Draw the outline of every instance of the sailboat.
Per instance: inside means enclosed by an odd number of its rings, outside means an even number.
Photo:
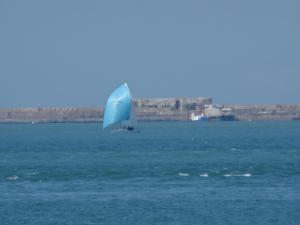
[[[132,97],[128,86],[126,82],[112,92],[108,99],[106,104],[103,122],[103,129],[116,126],[120,126],[124,129],[129,130],[134,130],[135,117],[134,108],[132,101]]]

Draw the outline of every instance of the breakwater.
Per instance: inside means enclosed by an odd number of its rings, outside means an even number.
[[[212,98],[202,97],[197,98],[172,98],[150,99],[135,99],[134,103],[137,119],[141,121],[162,120],[189,120],[192,113],[201,113],[204,109],[206,105],[212,105]],[[0,109],[0,122],[99,122],[103,120],[104,108],[98,108],[33,108],[11,109]],[[229,105],[219,106],[220,109],[230,113],[238,120],[293,120],[300,119],[300,104],[290,104],[286,105],[280,104],[274,105]]]
[[[231,112],[237,119],[242,120],[296,120],[300,119],[300,104],[275,104],[273,105],[229,105],[223,106],[232,110],[231,111]]]
[[[28,108],[24,109],[20,108],[21,109],[0,109],[0,122],[88,122],[99,121],[103,116],[103,109],[97,108]]]

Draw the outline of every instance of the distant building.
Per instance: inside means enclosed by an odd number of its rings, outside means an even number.
[[[134,104],[137,109],[144,109],[142,110],[151,109],[158,109],[177,110],[181,110],[179,111],[186,110],[202,110],[204,107],[204,105],[208,105],[212,104],[212,98],[208,97],[196,97],[192,98],[163,98],[143,99],[136,99],[134,100]]]

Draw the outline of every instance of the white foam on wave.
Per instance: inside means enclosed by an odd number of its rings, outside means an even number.
[[[231,174],[225,174],[222,176],[227,177],[231,177],[233,175]]]
[[[243,176],[241,177],[250,177],[253,175],[250,173],[247,173],[243,174],[226,174],[222,175],[225,177],[229,177],[234,176],[239,177]]]
[[[241,174],[238,176],[250,177],[253,175],[249,173],[244,173],[246,174]]]
[[[35,171],[26,171],[25,170],[24,175],[30,176],[39,174],[39,172]]]
[[[85,176],[87,177],[95,177],[95,175],[91,174],[87,175]]]
[[[179,176],[189,176],[189,174],[187,173],[178,173]]]
[[[7,177],[8,180],[17,180],[19,177],[15,175]]]
[[[249,173],[244,173],[246,174],[235,174],[232,176],[241,177],[250,177],[253,175]]]
[[[30,172],[26,173],[26,175],[35,175],[39,173],[36,172]]]
[[[208,173],[203,173],[198,175],[201,177],[208,177],[209,176]]]

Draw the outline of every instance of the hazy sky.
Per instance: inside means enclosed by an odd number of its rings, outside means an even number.
[[[68,0],[30,1],[0,0],[0,107],[76,106],[103,106],[111,91],[123,82],[127,82],[135,98],[147,97],[212,96],[215,103],[300,103],[300,1],[276,0],[227,1],[196,0],[144,1],[140,0],[132,1]]]

